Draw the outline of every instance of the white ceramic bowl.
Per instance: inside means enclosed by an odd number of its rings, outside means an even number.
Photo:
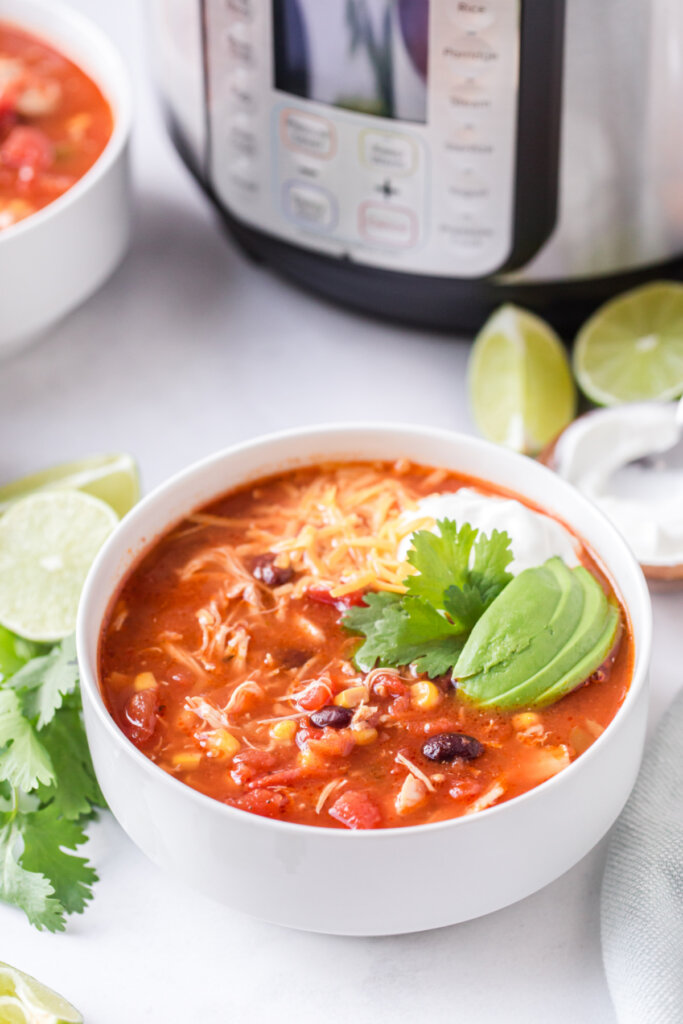
[[[328,933],[373,935],[406,932],[452,924],[493,911],[531,894],[570,868],[596,844],[619,814],[633,785],[640,761],[646,721],[646,686],[651,637],[651,607],[642,572],[621,537],[602,514],[564,481],[533,461],[470,437],[433,429],[397,426],[351,425],[296,430],[238,445],[188,468],[141,502],[124,520],[100,553],[86,583],[80,607],[77,636],[86,726],[97,776],[111,809],[130,837],[153,861],[170,869],[178,878],[237,909],[280,924]],[[230,489],[269,473],[319,460],[394,459],[399,457],[476,476],[514,490],[562,518],[590,545],[608,571],[631,617],[636,651],[634,677],[626,699],[611,724],[592,747],[560,774],[516,799],[471,816],[428,825],[359,832],[313,827],[275,821],[235,809],[196,792],[152,763],[121,732],[104,706],[97,679],[98,642],[104,618],[122,578],[152,541],[191,510]]]
[[[86,299],[107,279],[122,258],[129,240],[130,218],[127,155],[131,118],[131,99],[126,68],[109,39],[86,19],[58,0],[0,0],[0,18],[41,38],[77,64],[97,83],[112,108],[114,120],[113,134],[96,163],[73,187],[46,207],[13,226],[0,231],[0,357],[30,341]]]

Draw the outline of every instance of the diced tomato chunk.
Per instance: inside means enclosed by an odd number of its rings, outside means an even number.
[[[153,687],[136,693],[131,696],[126,704],[125,713],[127,724],[127,732],[131,740],[137,744],[146,743],[154,734],[158,720],[159,700],[157,688]]]
[[[310,587],[307,591],[307,596],[316,602],[333,606],[339,611],[345,611],[354,606],[362,605],[364,602],[364,590],[354,591],[340,597],[334,597],[331,593],[329,589],[322,587]]]
[[[55,152],[53,144],[46,134],[38,128],[24,125],[18,125],[12,128],[0,147],[0,162],[8,167],[16,169],[29,168],[34,171],[45,170],[52,166],[55,156]]]
[[[463,777],[452,784],[449,790],[449,794],[453,800],[461,800],[470,799],[480,794],[483,788],[484,784],[478,779],[470,777]]]
[[[256,780],[259,775],[274,771],[278,763],[278,758],[272,753],[265,750],[247,749],[237,753],[233,758],[231,776],[236,783],[242,785]]]
[[[300,693],[296,700],[297,705],[302,709],[306,711],[315,711],[320,709],[329,703],[332,699],[333,695],[331,687],[327,682],[321,681],[313,681]]]
[[[339,796],[329,810],[330,815],[349,829],[370,829],[379,827],[381,820],[381,813],[372,799],[364,791],[348,791]]]
[[[287,795],[279,791],[260,789],[253,789],[235,800],[225,801],[232,805],[259,815],[274,818],[282,815],[285,811],[289,801]]]

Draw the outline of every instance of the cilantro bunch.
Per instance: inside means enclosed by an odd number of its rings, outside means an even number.
[[[95,815],[95,808],[106,806],[93,771],[82,720],[74,637],[69,637],[52,648],[27,642],[0,627],[0,899],[23,909],[33,926],[55,932],[65,929],[65,915],[82,912],[92,893],[92,886],[98,877],[86,859],[74,853],[85,841],[84,824]]]
[[[347,630],[365,635],[365,640],[356,653],[355,662],[365,672],[377,665],[384,667],[398,667],[414,663],[418,671],[434,678],[452,670],[473,626],[513,577],[507,568],[513,558],[510,536],[506,533],[494,530],[489,537],[467,523],[458,528],[456,521],[445,519],[437,522],[438,533],[422,530],[413,534],[407,559],[416,571],[405,579],[406,595],[374,591],[365,595],[363,605],[352,607],[345,612],[342,621]]]

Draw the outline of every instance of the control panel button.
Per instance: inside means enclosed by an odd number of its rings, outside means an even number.
[[[284,202],[286,215],[298,224],[319,231],[330,231],[336,226],[337,218],[337,206],[333,195],[319,186],[305,182],[295,181],[290,181],[285,184],[284,193]]]
[[[245,68],[239,67],[230,75],[227,85],[228,96],[235,107],[249,113],[253,113],[257,106],[257,94],[254,76]]]
[[[359,231],[362,238],[373,243],[392,248],[409,248],[415,244],[417,237],[417,220],[414,212],[408,208],[400,207],[393,207],[377,202],[367,201],[362,204],[359,210]]]
[[[249,26],[245,22],[237,21],[229,27],[227,33],[227,42],[229,54],[234,61],[246,66],[252,66],[255,62],[255,55],[253,42]]]
[[[492,3],[474,2],[474,0],[451,0],[449,8],[449,15],[454,24],[466,32],[476,32],[490,27],[495,22],[495,13]]]
[[[229,176],[232,183],[245,195],[258,193],[259,187],[257,177],[257,170],[255,161],[249,156],[239,155],[229,163]]]
[[[321,159],[330,159],[336,153],[336,132],[332,122],[321,116],[289,108],[282,111],[280,117],[280,127],[283,144],[289,149],[295,152],[317,157]]]
[[[236,153],[253,156],[257,149],[257,139],[251,119],[245,114],[237,114],[232,120],[229,132],[230,141],[233,149]]]
[[[448,191],[450,195],[456,198],[479,199],[489,196],[489,187],[486,180],[472,168],[464,168],[454,175],[451,183],[448,187]]]
[[[439,234],[449,247],[458,251],[464,256],[468,254],[476,255],[486,248],[494,237],[494,230],[485,224],[455,222],[440,224],[439,229]]]
[[[413,141],[405,137],[394,133],[370,130],[361,131],[360,141],[362,162],[367,166],[387,172],[400,175],[412,175],[417,168],[417,150]]]
[[[493,152],[494,146],[488,134],[476,124],[469,122],[457,124],[450,133],[445,144],[446,155],[459,166],[461,167],[463,156],[489,155]]]
[[[490,108],[492,99],[491,92],[487,85],[477,78],[472,76],[463,75],[456,77],[450,92],[450,103],[456,109],[462,109],[477,110]]]
[[[452,43],[445,46],[443,50],[443,54],[452,70],[452,74],[458,78],[489,78],[499,58],[499,53],[484,39],[475,34],[461,36]]]
[[[253,20],[255,16],[255,11],[256,5],[255,0],[225,0],[226,8],[231,14],[249,21]]]

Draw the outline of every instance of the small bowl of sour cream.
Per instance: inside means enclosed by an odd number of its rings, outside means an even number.
[[[639,403],[592,410],[568,426],[542,460],[560,476],[572,484],[601,509],[625,537],[648,579],[668,581],[683,580],[683,399],[677,403]]]

